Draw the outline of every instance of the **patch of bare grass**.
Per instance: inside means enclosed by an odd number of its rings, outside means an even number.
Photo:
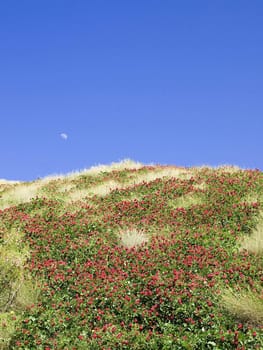
[[[24,183],[22,184],[16,184],[9,189],[3,193],[0,199],[0,209],[4,209],[11,206],[30,201],[30,200],[38,195],[38,191],[40,190],[41,184],[39,183]]]
[[[224,307],[238,319],[244,322],[248,322],[253,324],[257,324],[259,325],[263,323],[263,295],[260,295],[250,290],[238,292],[231,290],[233,289],[228,289],[223,292],[222,297],[222,302]]]
[[[68,193],[67,200],[67,202],[72,201],[80,201],[86,198],[87,197],[91,197],[95,195],[102,196],[104,196],[108,194],[113,190],[117,189],[120,185],[118,182],[114,181],[110,180],[112,181],[107,181],[101,184],[85,189],[74,189]]]
[[[247,251],[258,255],[262,255],[263,253],[263,218],[261,214],[260,222],[259,220],[258,224],[251,234],[251,235],[242,238],[240,245],[240,250],[247,250]]]
[[[130,180],[129,185],[133,184],[135,185],[144,182],[151,182],[157,180],[155,179],[170,178],[180,178],[185,179],[193,177],[191,172],[184,168],[168,167],[164,167],[163,169],[151,170],[148,172],[144,174],[140,174],[136,175]]]
[[[123,247],[130,249],[133,248],[137,248],[142,245],[148,242],[149,238],[142,230],[132,229],[130,230],[124,230],[119,233],[120,243]]]
[[[174,209],[179,208],[188,208],[195,205],[203,204],[203,200],[202,199],[199,195],[190,193],[175,199],[177,200],[170,200],[168,203],[169,206]]]
[[[120,186],[120,184],[118,182],[114,181],[111,180],[99,185],[97,185],[88,190],[89,195],[93,195],[104,196],[108,194],[112,191],[119,188]]]

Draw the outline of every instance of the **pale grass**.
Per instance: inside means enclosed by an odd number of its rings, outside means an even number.
[[[20,322],[20,318],[14,311],[10,311],[8,312],[4,312],[0,313],[0,350],[5,350],[9,349],[9,343],[11,339],[11,337],[15,330],[16,324]]]
[[[250,290],[238,292],[231,290],[233,289],[228,289],[223,292],[222,297],[222,301],[223,305],[227,310],[238,318],[238,319],[252,323],[258,324],[262,324],[263,320],[263,295],[258,294]]]
[[[78,189],[71,191],[68,195],[66,200],[69,201],[78,201],[82,200],[87,197],[91,197],[95,195],[101,196],[105,196],[111,192],[111,191],[116,189],[120,187],[120,185],[117,181],[109,180],[111,181],[106,181],[106,182],[92,187],[87,189]]]
[[[198,173],[204,171],[202,170],[207,170],[216,171],[219,173],[225,172],[230,173],[234,173],[242,171],[244,171],[245,170],[240,167],[235,165],[222,164],[224,165],[213,165],[215,166],[209,165],[204,165],[206,164],[198,166],[191,167],[191,171],[194,173]]]
[[[19,183],[19,181],[9,180],[4,179],[0,179],[0,185],[4,184],[8,184],[6,185],[11,184],[15,184]]]
[[[192,194],[190,193],[173,200],[168,201],[168,205],[172,208],[174,209],[179,208],[188,208],[192,206],[202,204],[203,202],[202,198],[196,194]]]
[[[23,255],[22,253],[17,250],[14,249],[14,250],[8,246],[1,246],[0,249],[0,262],[3,262],[5,266],[6,265],[10,265],[15,267],[19,267],[23,266],[27,258],[26,254]]]
[[[111,180],[99,185],[93,187],[87,190],[89,194],[101,196],[104,196],[108,194],[112,191],[118,189],[125,189],[131,186],[132,185],[136,185],[141,183],[146,182],[146,183],[151,182],[157,179],[161,179],[165,177],[175,177],[179,178],[180,177],[185,177],[189,175],[184,171],[186,170],[178,169],[165,169],[163,170],[153,171],[149,171],[149,172],[145,174],[135,175],[131,180],[124,184],[122,184],[116,181]]]
[[[45,184],[50,182],[51,181],[61,180],[65,178],[65,177],[69,177],[71,173],[69,174],[51,174],[37,180],[35,180],[39,183]]]
[[[234,165],[230,165],[226,164],[227,165],[220,165],[215,167],[214,169],[220,172],[220,171],[225,172],[234,173],[242,171],[244,171],[244,169],[243,169],[238,166]]]
[[[0,313],[0,349],[9,349],[9,343],[14,332],[16,324],[20,321],[21,316],[20,315],[22,310],[29,306],[37,303],[38,297],[40,293],[40,288],[41,284],[34,281],[27,274],[26,278],[24,273],[21,273],[20,277],[15,280],[12,285],[12,293],[13,299],[7,309],[1,312]]]
[[[91,188],[80,190],[81,189],[70,191],[70,185],[63,185],[61,191],[65,191],[69,190],[67,201],[76,201],[81,200],[87,197],[94,196],[92,195],[104,196],[108,195],[112,191],[119,189],[125,189],[131,186],[140,184],[145,182],[146,183],[154,181],[157,179],[170,178],[176,178],[187,179],[192,177],[192,173],[184,168],[180,168],[166,167],[165,169],[149,170],[146,174],[142,174],[134,175],[129,181],[124,184],[119,182],[115,180],[110,180],[105,182],[105,183],[90,187]],[[134,196],[134,199],[138,199],[138,196]],[[126,167],[128,163],[123,163]]]
[[[3,240],[4,244],[0,245],[0,261],[1,261],[5,264],[7,264],[18,267],[22,267],[28,258],[29,256],[29,251],[26,247],[21,245],[21,241],[23,234],[16,228],[11,228],[11,229],[4,232],[3,235]]]
[[[137,247],[148,242],[149,238],[148,237],[143,231],[135,229],[130,229],[132,230],[125,230],[120,232],[119,236],[121,240],[121,243],[124,247],[129,248]]]
[[[263,217],[261,213],[261,217],[256,227],[251,234],[251,235],[245,237],[241,239],[240,246],[239,250],[247,250],[247,251],[258,255],[262,255],[263,253]]]
[[[149,238],[148,237],[143,231],[135,229],[130,229],[132,230],[124,230],[119,233],[120,242],[122,246],[129,249],[132,248],[136,248],[148,242]]]
[[[198,189],[203,190],[207,188],[207,184],[204,182],[203,182],[199,184],[195,184],[192,186],[196,189]]]
[[[63,178],[74,179],[82,175],[97,175],[102,172],[111,172],[114,170],[134,169],[138,169],[143,167],[144,165],[141,163],[128,159],[125,159],[119,162],[114,162],[108,165],[98,165],[87,168],[81,170],[77,170],[70,172],[66,174],[55,174],[46,176],[39,181],[46,182],[48,182],[52,180],[65,179]]]
[[[36,303],[40,293],[41,287],[41,283],[35,280],[33,280],[29,275],[25,277],[24,277],[20,286],[20,287],[17,292],[15,303],[15,308],[23,309],[29,305],[35,304]]]
[[[98,185],[94,186],[88,190],[89,195],[93,195],[104,196],[110,193],[110,192],[119,188],[122,187],[117,181],[109,180],[111,181],[106,181],[105,183]]]
[[[24,268],[25,264],[29,257],[29,248],[22,244],[22,240],[23,232],[14,227],[9,230],[3,228],[3,243],[0,247],[0,263],[2,275],[1,278],[4,278],[8,284],[6,291],[1,289],[0,293],[1,303],[3,303],[0,315],[0,349],[9,349],[8,345],[16,324],[19,320],[20,310],[32,304],[36,303],[39,292],[39,284],[32,280],[29,274]]]
[[[9,189],[3,193],[1,198],[0,199],[0,209],[4,209],[11,206],[30,201],[30,200],[38,195],[38,192],[42,184],[38,183],[29,183],[27,184],[21,184],[15,185],[10,189]]]
[[[185,179],[187,178],[191,178],[192,175],[184,169],[178,168],[174,168],[170,167],[172,168],[167,168],[159,170],[150,170],[145,174],[137,174],[130,180],[124,184],[119,183],[115,181],[108,185],[106,182],[106,187],[104,190],[104,186],[100,185],[101,187],[98,188],[93,192],[98,195],[105,195],[116,189],[125,189],[131,187],[129,186],[138,185],[144,183],[152,182],[158,179],[169,178],[181,178]],[[129,199],[140,199],[140,195],[134,195]]]
[[[248,195],[243,199],[241,200],[247,203],[250,204],[263,201],[263,193],[253,193]],[[263,221],[263,218],[262,219]]]
[[[134,176],[131,180],[124,184],[122,184],[115,180],[110,180],[103,183],[84,190],[77,190],[70,192],[67,199],[75,201],[78,200],[82,200],[83,198],[93,196],[93,195],[104,196],[108,195],[112,191],[118,189],[124,189],[129,187],[135,185],[145,182],[149,182],[153,181],[157,179],[177,177],[175,178],[181,178],[192,177],[184,169],[170,168],[171,169],[166,169],[155,171],[149,171],[148,173],[139,175],[138,176]],[[138,197],[135,196],[134,199]]]
[[[66,199],[67,202],[74,201],[80,201],[84,199],[86,197],[88,197],[87,189],[76,189],[78,190],[74,190],[74,191],[69,193]]]
[[[92,174],[98,174],[101,172],[110,172],[114,170],[134,169],[139,169],[143,167],[144,166],[142,163],[133,161],[134,160],[129,159],[125,159],[119,162],[114,162],[109,165],[101,165],[93,166],[90,168],[86,170],[84,170],[85,173]]]
[[[166,167],[163,169],[150,171],[145,174],[141,174],[135,175],[127,185],[127,187],[131,184],[135,185],[144,182],[151,182],[157,180],[155,179],[172,178],[181,178],[185,179],[190,178],[192,177],[192,173],[186,169],[184,168]]]
[[[62,193],[66,193],[71,191],[75,186],[73,183],[67,182],[69,183],[65,183],[61,185],[58,189],[59,192]]]
[[[100,165],[91,167],[91,168],[73,172],[64,175],[62,174],[56,174],[47,176],[32,183],[24,184],[26,183],[9,182],[11,181],[2,180],[4,184],[14,183],[13,187],[5,191],[0,199],[0,208],[4,209],[10,206],[30,201],[34,197],[42,195],[41,191],[41,187],[44,188],[43,186],[54,180],[67,180],[58,189],[58,193],[66,193],[67,195],[66,201],[77,201],[93,195],[104,196],[108,194],[113,190],[120,188],[124,189],[130,186],[145,182],[149,182],[167,177],[168,178],[182,178],[184,179],[191,178],[192,173],[189,169],[183,168],[178,168],[171,166],[167,166],[162,169],[150,171],[145,174],[140,174],[133,176],[131,180],[124,185],[112,180],[108,181],[103,184],[97,185],[85,190],[72,190],[74,186],[69,182],[72,180],[82,175],[96,175],[102,172],[110,172],[114,170],[137,169],[144,167],[143,163],[136,162],[129,159],[126,159],[117,163],[112,163],[108,165]]]

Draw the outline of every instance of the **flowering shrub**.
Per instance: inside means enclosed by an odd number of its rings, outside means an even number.
[[[184,178],[165,177],[116,189],[102,197],[95,195],[91,198],[83,199],[81,206],[73,212],[64,207],[63,198],[49,200],[44,198],[38,198],[17,207],[15,221],[12,208],[0,212],[1,219],[7,226],[16,223],[25,232],[24,241],[30,246],[31,254],[26,266],[33,276],[43,282],[38,301],[25,309],[9,344],[10,349],[218,349],[262,349],[263,329],[259,323],[247,320],[241,323],[237,314],[226,308],[222,300],[222,291],[227,285],[234,290],[249,288],[259,293],[262,287],[262,255],[239,250],[237,243],[240,236],[249,235],[255,226],[261,206],[260,202],[246,202],[247,195],[262,193],[262,173],[258,171],[245,171],[225,172],[205,168],[193,172],[192,177]],[[147,244],[120,245],[119,231],[136,230],[146,232],[148,239]],[[115,170],[98,176],[104,176],[106,181],[115,181],[120,178],[127,179],[137,171],[152,171],[140,169]],[[176,206],[180,198],[191,195],[201,199],[185,206]],[[85,188],[85,177],[74,177],[74,187]]]

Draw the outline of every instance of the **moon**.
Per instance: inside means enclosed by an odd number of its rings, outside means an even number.
[[[60,133],[60,137],[64,140],[67,140],[68,139],[68,135],[65,133]]]

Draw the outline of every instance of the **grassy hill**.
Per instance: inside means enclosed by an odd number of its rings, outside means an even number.
[[[263,349],[263,344],[263,219],[262,214],[263,186],[263,173],[257,170],[243,170],[232,166],[184,168],[171,166],[146,166],[129,160],[107,166],[100,166],[67,175],[52,176],[31,182],[11,182],[0,179],[0,349],[88,349],[92,350],[141,349]]]

